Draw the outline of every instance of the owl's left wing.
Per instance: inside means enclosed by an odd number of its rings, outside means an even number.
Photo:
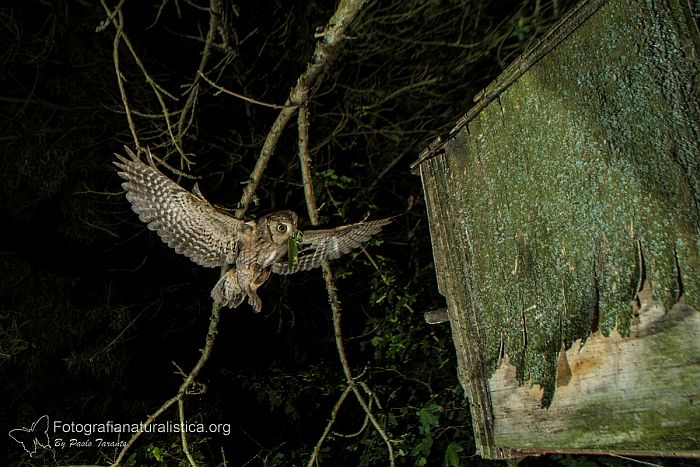
[[[314,268],[319,267],[324,260],[336,259],[367,242],[370,238],[380,232],[381,228],[391,222],[393,218],[362,222],[324,230],[312,230],[304,231],[300,248],[298,252],[298,262],[290,268],[287,259],[286,255],[279,261],[273,264],[272,271],[278,274],[289,274]]]
[[[167,177],[155,167],[149,150],[147,153],[148,164],[143,163],[137,154],[125,147],[128,157],[116,154],[117,159],[114,163],[119,169],[118,175],[126,180],[122,185],[134,211],[150,230],[156,231],[162,240],[177,252],[186,256],[196,263],[206,267],[217,267],[225,263],[234,263],[237,257],[239,233],[247,227],[243,221],[218,210],[204,199],[198,189],[194,189],[194,194],[188,192]]]

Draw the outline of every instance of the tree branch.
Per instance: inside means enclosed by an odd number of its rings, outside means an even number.
[[[245,214],[261,179],[263,173],[274,151],[283,130],[300,105],[304,102],[308,95],[310,87],[314,84],[324,68],[331,62],[333,55],[344,38],[345,31],[367,0],[341,0],[335,13],[328,23],[324,32],[320,34],[322,38],[316,45],[312,61],[308,65],[304,73],[300,76],[272,126],[267,136],[244,191],[235,216],[241,219]]]
[[[191,393],[190,388],[194,386],[196,378],[211,354],[218,331],[218,324],[220,316],[220,307],[214,305],[212,311],[204,348],[198,361],[182,383],[176,395],[161,405],[143,424],[144,429],[152,423],[163,413],[175,403],[182,404],[186,395]],[[141,435],[143,431],[135,432],[120,452],[112,467],[116,467],[120,465],[131,447]],[[186,438],[182,440],[183,450],[191,464],[194,465],[192,457],[187,446]],[[184,408],[180,408],[181,423],[183,423],[184,413]]]
[[[211,55],[211,51],[218,26],[219,12],[221,8],[221,4],[220,0],[210,0],[210,19],[208,31],[201,54],[201,59],[193,80],[189,87],[187,100],[183,106],[178,124],[178,131],[177,136],[180,146],[182,146],[182,138],[189,128],[193,119],[195,106],[199,92],[199,82],[203,74],[207,63]],[[188,120],[187,116],[191,111],[191,116]]]
[[[336,419],[338,411],[350,392],[352,387],[347,386],[332,409],[330,418],[325,428],[323,433],[314,448],[312,455],[307,464],[307,467],[313,467],[317,462],[319,452],[322,445],[329,433]]]
[[[124,85],[119,62],[119,45],[121,40],[123,29],[123,16],[120,10],[114,9],[117,14],[117,19],[112,21],[116,21],[116,30],[113,43],[113,60],[117,82],[120,94],[125,111],[129,128],[136,147],[140,146],[135,126],[133,119],[132,112],[128,103],[128,99]]]
[[[216,96],[222,93],[238,98],[247,102],[265,107],[277,109],[284,109],[285,107],[281,105],[267,103],[254,99],[248,97],[229,90],[219,85],[210,79],[202,73],[199,74],[205,81],[218,90],[214,95]]]
[[[197,467],[197,464],[192,455],[190,451],[186,436],[185,425],[184,401],[181,397],[177,399],[178,407],[178,412],[180,424],[181,445],[186,456],[189,462],[192,467]]]
[[[327,261],[323,261],[321,265],[332,312],[335,335],[335,339],[340,361],[349,387],[372,424],[387,445],[387,450],[391,467],[395,466],[395,457],[392,442],[372,412],[370,406],[361,393],[348,361],[342,334],[341,321],[341,308],[331,269]],[[308,149],[308,130],[309,126],[308,113],[308,107],[304,102],[299,111],[298,121],[299,141],[299,154],[307,211],[312,225],[319,225],[318,211],[313,190],[313,183],[311,175],[310,160]],[[312,461],[316,453],[316,448],[312,457]],[[366,388],[368,395],[372,393]],[[319,443],[323,441],[325,433]]]
[[[344,32],[367,0],[341,0],[339,6],[322,35],[322,39],[317,43],[313,58],[306,70],[298,79],[285,104],[269,132],[248,183],[245,188],[235,216],[240,218],[244,216],[269,160],[285,127],[300,105],[308,99],[309,89],[315,83],[322,71],[330,62],[334,52],[344,37]],[[173,98],[154,81],[137,55],[124,31],[121,11],[110,11],[104,0],[100,0],[108,16],[107,21],[112,22],[117,29],[114,49],[117,78],[134,140],[138,144],[136,132],[128,105],[118,63],[118,44],[123,41],[151,87],[161,107],[171,141],[186,161],[181,145],[181,137],[185,130],[186,115],[193,107],[196,100],[198,79],[202,77],[212,39],[213,30],[217,23],[213,9],[204,52],[187,101],[181,112],[176,137],[170,118],[171,113],[164,102],[163,94]],[[184,399],[195,383],[195,379],[209,358],[215,341],[220,314],[220,307],[213,305],[205,346],[198,361],[184,380],[175,396],[164,403],[143,424],[144,428],[148,426],[177,401],[180,423],[184,423]],[[329,267],[325,263],[324,270],[334,315],[337,343],[349,387],[355,394],[366,413],[387,444],[392,467],[394,464],[394,456],[391,444],[359,392],[347,362],[340,332],[340,310]],[[143,432],[133,434],[112,465],[119,466],[130,449]],[[190,464],[196,465],[182,429],[181,441],[184,452]],[[305,183],[305,192],[311,190],[309,199],[313,200],[310,172],[307,160]],[[314,224],[318,223],[315,201],[309,211]],[[223,265],[221,275],[226,274],[227,266]],[[304,157],[308,158],[308,145]],[[214,7],[217,0],[212,0]]]
[[[123,16],[121,10],[114,12],[107,6],[105,0],[101,0],[101,4],[108,15],[108,18],[117,30],[117,34],[126,46],[135,62],[149,84],[161,107],[161,110],[165,119],[167,130],[171,140],[183,159],[187,160],[179,142],[175,135],[169,116],[172,113],[168,110],[163,94],[173,100],[178,99],[161,87],[152,77],[133,47],[128,37],[123,29]],[[117,68],[117,75],[121,72]],[[115,49],[115,57],[118,53]],[[117,21],[114,16],[118,17]]]

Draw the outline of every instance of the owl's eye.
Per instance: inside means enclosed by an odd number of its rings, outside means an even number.
[[[287,230],[287,226],[284,224],[278,224],[277,226],[277,230],[282,233],[286,232]]]

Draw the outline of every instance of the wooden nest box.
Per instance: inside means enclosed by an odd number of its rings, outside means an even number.
[[[479,454],[490,459],[553,452],[700,457],[700,69],[697,12],[687,0],[593,0],[580,2],[556,27],[479,95],[475,106],[458,123],[449,136],[432,144],[412,167],[423,180],[439,287],[446,299],[462,384],[468,396]]]

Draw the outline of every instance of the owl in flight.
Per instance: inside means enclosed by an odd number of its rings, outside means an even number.
[[[320,266],[322,261],[337,258],[358,247],[380,231],[391,219],[360,222],[331,229],[298,231],[298,216],[291,210],[276,211],[251,221],[238,219],[214,207],[202,195],[195,184],[192,194],[176,184],[156,168],[150,151],[146,151],[148,165],[126,146],[127,157],[117,154],[115,164],[119,169],[118,175],[126,180],[122,185],[134,211],[150,230],[155,230],[165,243],[201,266],[217,267],[227,264],[232,266],[210,292],[215,304],[232,308],[238,307],[245,297],[256,312],[260,312],[262,304],[256,290],[269,278],[271,273],[288,274],[311,269]]]

